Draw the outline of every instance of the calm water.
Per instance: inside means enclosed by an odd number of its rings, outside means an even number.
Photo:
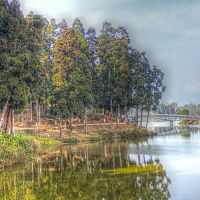
[[[124,141],[108,143],[101,143],[69,145],[64,145],[56,151],[51,153],[47,156],[42,156],[36,161],[25,166],[7,170],[0,173],[0,199],[21,200],[25,199],[30,200],[36,199],[41,200],[45,199],[52,200],[58,200],[65,199],[74,200],[78,199],[85,200],[127,200],[131,199],[136,200],[156,200],[168,199],[181,200],[200,200],[200,132],[195,129],[190,132],[190,136],[181,134],[177,135],[159,136],[139,141]]]

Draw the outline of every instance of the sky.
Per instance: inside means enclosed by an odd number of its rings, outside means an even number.
[[[123,26],[127,28],[131,39],[131,45],[141,51],[145,51],[148,58],[151,64],[155,65],[165,73],[165,77],[166,91],[164,95],[163,101],[172,102],[177,102],[181,105],[188,103],[200,103],[200,30],[200,0],[20,0],[21,5],[25,15],[31,10],[35,13],[44,15],[48,18],[54,18],[58,20],[65,18],[70,26],[74,19],[79,16],[86,29],[91,26],[100,31],[102,27],[102,23],[105,21],[111,22],[115,26]]]

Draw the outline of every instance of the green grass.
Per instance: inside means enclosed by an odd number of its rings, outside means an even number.
[[[60,142],[56,141],[49,137],[36,135],[32,134],[25,134],[7,135],[4,132],[0,132],[0,168],[13,165],[15,164],[24,163],[26,159],[27,160],[30,160],[34,156],[39,153],[44,153],[53,150],[59,143]]]
[[[121,128],[117,129],[105,128],[104,129],[100,129],[92,132],[94,133],[91,134],[98,135],[99,138],[106,140],[111,140],[116,138],[121,139],[136,138],[140,138],[140,137],[156,135],[157,134],[149,131],[145,128]]]
[[[156,133],[151,131],[149,131],[145,128],[128,127],[117,127],[119,128],[114,127],[110,126],[112,127],[97,128],[96,130],[94,129],[89,131],[86,135],[84,134],[85,137],[76,138],[78,137],[76,136],[71,136],[73,137],[66,136],[62,137],[62,142],[65,143],[71,144],[81,142],[94,142],[98,141],[103,140],[107,141],[117,139],[138,139],[142,137],[151,136],[156,135]]]
[[[108,140],[117,138],[121,139],[136,138],[147,136],[153,135],[155,133],[149,132],[147,129],[143,128],[122,129],[124,128],[117,130],[108,129],[104,129],[96,131],[95,135],[96,133],[100,138]]]

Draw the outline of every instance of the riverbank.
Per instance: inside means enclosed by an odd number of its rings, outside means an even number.
[[[4,168],[19,164],[23,164],[24,162],[32,159],[32,158],[40,153],[46,153],[55,149],[59,142],[49,137],[43,136],[34,135],[26,134],[16,134],[15,136],[9,135],[4,134],[6,133],[0,132],[0,169],[4,169]]]
[[[181,120],[180,123],[182,125],[200,125],[200,120]]]
[[[73,133],[72,137],[65,135],[61,138],[44,134],[37,134],[33,133],[31,134],[23,133],[21,134],[19,133],[13,136],[11,135],[7,135],[0,131],[0,169],[2,169],[19,164],[23,164],[27,161],[31,160],[40,153],[44,154],[49,152],[55,150],[57,146],[61,143],[65,143],[69,144],[81,142],[87,142],[102,141],[102,140],[106,141],[118,139],[136,139],[156,135],[156,133],[149,131],[145,128],[138,128],[129,125],[125,126],[108,126],[95,128],[91,129],[87,134],[79,132]]]
[[[120,139],[118,140],[125,139],[137,139],[143,137],[153,136],[157,134],[156,133],[152,131],[150,131],[145,128],[141,128],[133,127],[132,125],[128,125],[124,126],[120,125],[122,126],[107,126],[95,128],[91,129],[87,134],[75,134],[70,137],[71,136],[65,136],[62,138],[62,142],[65,143],[71,143],[86,142],[99,141],[103,140],[106,141]]]

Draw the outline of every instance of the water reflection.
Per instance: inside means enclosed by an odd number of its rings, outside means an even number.
[[[9,170],[1,174],[0,179],[0,196],[4,199],[53,199],[51,200],[60,199],[89,199],[103,199],[107,200],[120,199],[126,200],[133,199],[169,199],[170,195],[169,188],[170,181],[162,164],[158,158],[154,158],[150,155],[134,155],[130,154],[130,143],[126,142],[116,142],[112,143],[105,143],[89,144],[70,146],[63,146],[57,151],[45,156],[42,156],[32,163],[23,168],[19,168],[15,170]],[[142,145],[141,143],[137,143],[136,146]]]

